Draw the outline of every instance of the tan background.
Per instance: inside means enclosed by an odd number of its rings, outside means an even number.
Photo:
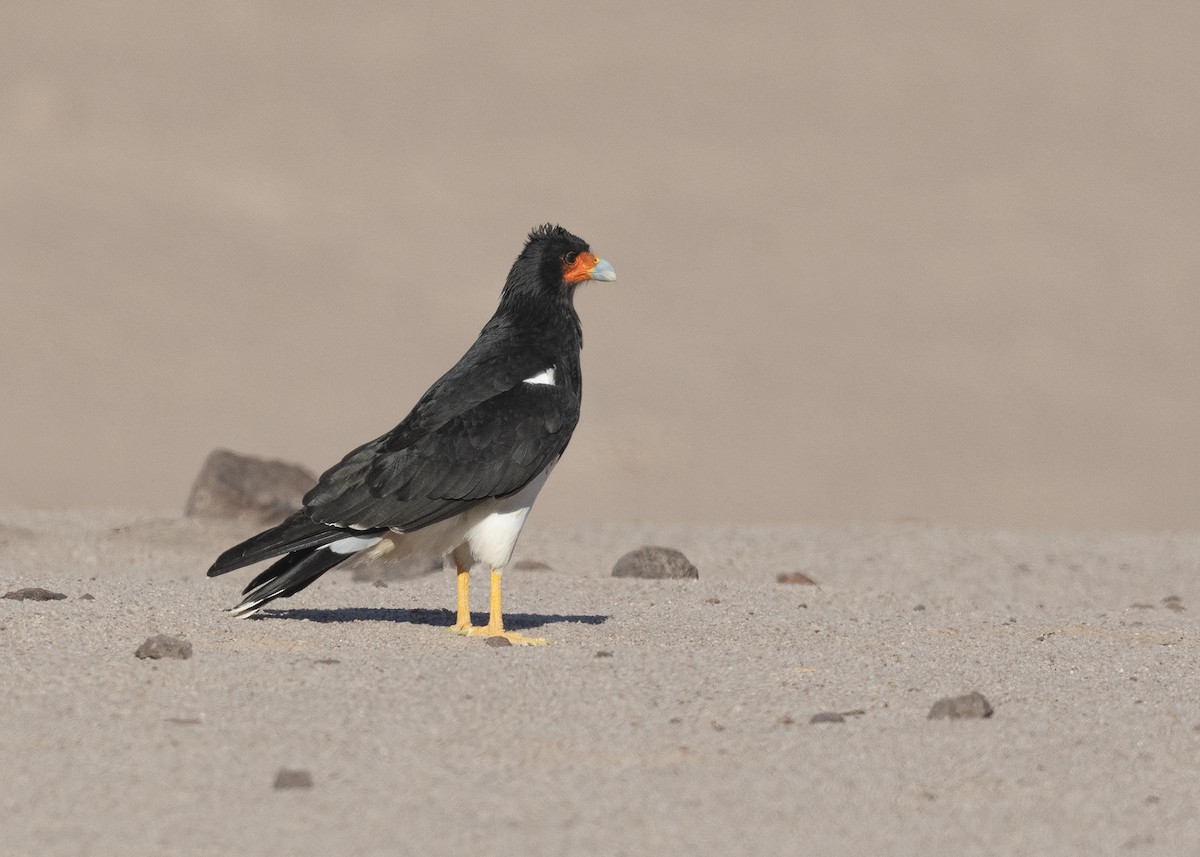
[[[92,506],[181,507],[196,468],[213,445],[296,460],[321,470],[354,445],[391,427],[482,326],[527,229],[548,218],[580,233],[619,270],[619,283],[591,286],[578,300],[586,331],[584,423],[539,505],[542,519],[775,520],[920,518],[1013,525],[1195,528],[1200,520],[1200,292],[1200,5],[1078,2],[678,4],[614,3],[124,4],[5,4],[0,20],[0,508]]]

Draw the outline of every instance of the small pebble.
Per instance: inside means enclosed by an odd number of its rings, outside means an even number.
[[[837,712],[827,711],[816,713],[811,717],[809,722],[813,724],[820,723],[844,723],[845,719],[843,715]]]
[[[799,571],[787,573],[781,573],[777,575],[777,582],[781,584],[816,585],[816,581],[804,573]]]
[[[926,610],[926,606],[923,604],[917,604],[912,608],[914,612],[920,612]]]
[[[487,646],[494,647],[508,647],[512,646],[511,641],[504,637],[500,636],[492,636],[486,638],[485,643]]]
[[[991,717],[994,711],[991,705],[983,695],[977,691],[965,695],[940,699],[933,704],[926,719],[978,719]]]
[[[613,653],[610,651],[601,650],[596,652],[595,658],[609,658],[613,657]]]
[[[64,594],[37,587],[31,587],[10,591],[1,598],[20,601],[25,600],[41,601],[62,600],[68,597]]]
[[[273,786],[275,790],[298,789],[309,789],[313,787],[313,778],[309,770],[281,768],[277,774]]]
[[[192,644],[184,639],[167,635],[156,635],[148,638],[137,648],[135,655],[140,659],[189,659],[192,654]]]
[[[79,597],[79,600],[83,600],[90,601],[95,600],[94,596],[89,593],[85,593]]]

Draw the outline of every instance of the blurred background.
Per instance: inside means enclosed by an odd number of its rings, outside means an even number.
[[[389,429],[475,338],[530,227],[553,220],[580,234],[618,269],[619,282],[587,286],[576,299],[585,326],[583,423],[539,502],[539,519],[771,522],[910,519],[1039,527],[1194,528],[1200,524],[1200,49],[1200,4],[1087,2],[651,2],[123,3],[4,4],[0,32],[0,508],[107,506],[180,509],[203,458],[216,445],[324,469],[350,448]]]

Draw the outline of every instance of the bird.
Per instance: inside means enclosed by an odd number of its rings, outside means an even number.
[[[504,628],[501,579],[536,497],[568,445],[580,416],[582,327],[574,302],[575,289],[585,281],[615,282],[613,265],[593,254],[587,242],[556,224],[534,227],[507,275],[495,312],[463,356],[428,389],[398,426],[352,450],[323,474],[303,498],[301,507],[277,525],[227,549],[206,572],[210,578],[275,557],[275,562],[249,581],[231,615],[249,617],[276,599],[293,596],[339,564],[355,556],[438,554],[457,571],[457,611],[453,631],[466,636],[503,637],[513,645],[540,645],[546,641]],[[490,599],[487,625],[472,626],[469,599],[470,572],[476,565],[490,570]]]

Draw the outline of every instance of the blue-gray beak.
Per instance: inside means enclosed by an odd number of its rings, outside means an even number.
[[[611,264],[601,258],[597,263],[592,270],[589,278],[592,280],[611,282],[617,279],[615,271]]]

